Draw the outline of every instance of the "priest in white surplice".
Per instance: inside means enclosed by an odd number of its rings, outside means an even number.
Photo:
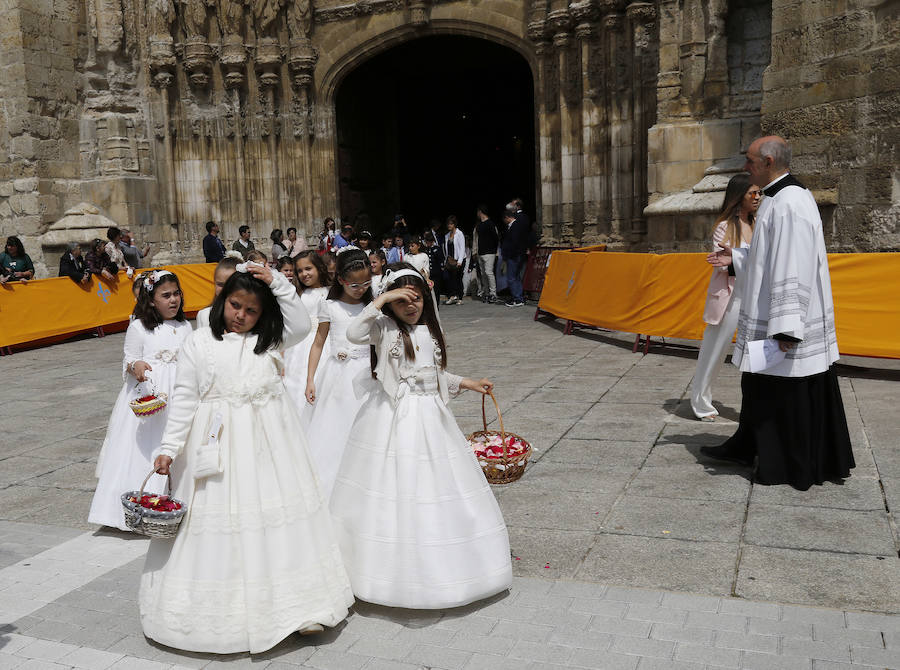
[[[721,446],[700,449],[708,457],[750,465],[757,458],[757,482],[764,484],[789,484],[801,491],[827,480],[847,477],[855,465],[838,381],[832,365],[839,358],[829,271],[820,215],[812,195],[788,170],[791,153],[788,143],[778,136],[759,138],[747,148],[745,169],[766,196],[758,209],[753,239],[749,249],[727,249],[709,255],[708,261],[717,267],[732,265],[734,273],[742,277],[744,289],[733,361],[742,371],[742,406],[738,431]],[[751,373],[749,343],[767,340],[785,354],[783,360]]]

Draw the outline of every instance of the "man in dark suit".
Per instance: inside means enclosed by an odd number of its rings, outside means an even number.
[[[59,277],[68,276],[77,284],[85,284],[90,282],[90,273],[87,268],[82,257],[80,244],[76,242],[71,242],[67,244],[67,249],[60,259],[59,272]]]
[[[219,227],[214,221],[207,221],[206,226],[208,234],[204,237],[202,245],[206,263],[217,263],[224,258],[225,252],[225,248],[224,244],[218,236],[219,232]]]
[[[526,254],[528,243],[529,228],[528,217],[523,213],[518,217],[513,203],[509,204],[504,213],[504,221],[507,225],[507,229],[501,243],[501,252],[506,268],[506,276],[511,295],[511,299],[504,304],[509,307],[525,306],[522,282],[520,276]]]

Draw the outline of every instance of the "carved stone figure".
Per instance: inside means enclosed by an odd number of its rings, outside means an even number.
[[[207,10],[208,2],[205,0],[183,0],[182,10],[184,31],[187,36],[194,36],[207,37]]]
[[[269,35],[271,26],[278,16],[283,4],[282,0],[253,0],[252,8],[257,36]]]
[[[235,35],[240,34],[243,15],[243,10],[246,3],[239,0],[217,0],[217,17],[221,32],[226,35],[233,34]]]
[[[310,0],[295,0],[292,2],[288,3],[287,14],[287,20],[290,36],[292,41],[309,37],[312,30],[313,8]]]
[[[173,0],[147,0],[146,7],[148,33],[152,36],[167,36],[171,34],[171,29],[175,19],[176,13],[175,5]]]

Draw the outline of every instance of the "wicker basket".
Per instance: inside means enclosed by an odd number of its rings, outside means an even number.
[[[144,480],[139,491],[129,491],[122,494],[121,500],[124,510],[126,525],[136,533],[157,538],[170,538],[175,536],[187,508],[183,502],[172,498],[173,502],[181,504],[181,509],[172,511],[156,511],[143,507],[138,503],[133,502],[129,499],[134,495],[139,501],[144,494],[144,488],[155,471],[151,471]],[[167,475],[167,491],[171,492],[171,478]]]
[[[134,414],[139,417],[146,417],[154,415],[163,409],[167,403],[167,394],[157,392],[155,385],[150,383],[151,395],[155,396],[154,399],[141,402],[138,398],[128,403]]]
[[[467,437],[470,443],[476,438],[481,437],[489,439],[495,436],[500,436],[503,453],[501,457],[491,458],[476,456],[489,483],[494,484],[506,484],[518,480],[523,474],[532,451],[530,443],[519,435],[505,430],[501,413],[496,399],[493,393],[489,392],[496,409],[500,426],[500,431],[487,430],[487,424],[485,407],[486,397],[482,396],[482,413],[484,430],[474,432]],[[506,449],[510,438],[516,438],[525,444],[525,452],[511,456]]]

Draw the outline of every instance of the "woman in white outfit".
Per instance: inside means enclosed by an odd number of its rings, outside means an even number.
[[[718,412],[713,406],[711,385],[724,359],[726,348],[730,345],[737,327],[740,310],[740,286],[736,284],[736,276],[729,276],[728,268],[713,268],[703,318],[707,325],[705,329],[698,358],[697,368],[691,386],[691,405],[695,416],[702,421],[713,421]],[[714,252],[729,247],[750,247],[754,219],[762,194],[761,190],[750,182],[749,174],[741,173],[731,178],[726,188],[724,204],[717,218],[712,237]]]

